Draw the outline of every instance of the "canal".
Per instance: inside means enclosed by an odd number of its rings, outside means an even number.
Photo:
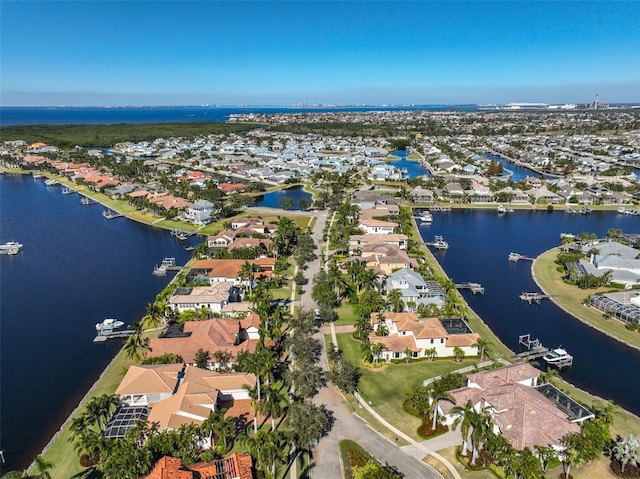
[[[435,235],[442,235],[449,244],[449,251],[435,253],[436,258],[450,277],[456,282],[479,282],[485,287],[485,295],[463,293],[470,306],[511,350],[519,351],[518,335],[529,333],[551,349],[562,345],[574,358],[573,367],[562,370],[562,376],[575,385],[613,402],[636,414],[640,414],[640,383],[637,378],[640,365],[640,352],[602,334],[584,324],[549,301],[529,305],[519,299],[519,293],[539,291],[531,276],[531,263],[521,261],[516,263],[508,261],[509,252],[514,252],[533,257],[560,244],[560,232],[578,234],[584,231],[596,233],[600,237],[604,236],[609,228],[617,228],[629,233],[638,233],[638,217],[596,211],[588,215],[573,215],[562,212],[522,211],[500,215],[494,210],[461,209],[448,212],[433,212],[433,224],[418,224],[423,241],[432,241]],[[585,298],[590,291],[584,290]]]

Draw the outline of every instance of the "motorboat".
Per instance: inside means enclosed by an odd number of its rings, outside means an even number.
[[[44,182],[46,186],[54,186],[58,185],[58,182],[56,180],[52,179],[48,179]]]
[[[434,242],[430,244],[435,248],[439,250],[446,250],[449,248],[449,244],[444,240],[442,236],[435,236],[434,241]]]
[[[573,358],[565,349],[561,348],[557,348],[551,350],[543,356],[543,360],[548,364],[560,367],[570,365],[572,364]]]
[[[429,211],[423,211],[419,217],[418,215],[418,220],[424,223],[429,223],[433,222],[433,217]]]
[[[124,322],[111,318],[106,318],[101,323],[97,323],[95,327],[98,332],[110,332],[114,330],[123,326]]]
[[[3,255],[14,255],[18,253],[21,249],[23,245],[14,241],[10,241],[2,245],[0,245],[0,254]]]

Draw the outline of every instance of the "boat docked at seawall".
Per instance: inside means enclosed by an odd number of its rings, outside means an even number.
[[[514,209],[512,208],[508,208],[500,204],[497,207],[497,212],[500,214],[509,213],[513,213],[514,211]]]
[[[563,348],[557,348],[551,350],[546,354],[542,358],[547,364],[558,367],[571,366],[573,361],[573,357]]]
[[[56,180],[52,179],[46,179],[44,183],[45,183],[46,186],[55,186],[59,184]]]
[[[418,216],[417,217],[418,220],[424,223],[431,223],[433,222],[433,218],[432,214],[428,211],[424,211]]]
[[[437,236],[434,237],[434,241],[430,242],[425,242],[425,245],[430,246],[438,250],[448,250],[449,246],[449,244],[444,240],[442,236],[435,235]]]
[[[123,326],[124,322],[111,318],[106,318],[101,323],[97,323],[95,327],[98,333],[111,332]]]
[[[20,252],[21,249],[23,245],[14,241],[13,241],[0,245],[0,255],[14,255]]]

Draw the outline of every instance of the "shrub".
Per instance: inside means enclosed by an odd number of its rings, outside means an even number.
[[[440,435],[445,434],[449,430],[448,426],[439,423],[434,431],[431,427],[431,421],[426,419],[417,431],[418,435],[423,438],[433,438]]]
[[[349,463],[352,469],[358,467],[362,467],[368,463],[368,458],[359,450],[355,449],[351,449],[347,451]]]
[[[624,473],[621,469],[621,465],[618,461],[613,461],[609,464],[612,470],[616,476],[626,479],[635,479],[640,478],[640,466],[635,466],[631,464],[626,464],[624,469]]]
[[[100,456],[97,452],[93,455],[94,456],[90,458],[88,454],[82,454],[80,458],[80,463],[81,467],[85,468],[92,467],[96,466],[100,461]]]

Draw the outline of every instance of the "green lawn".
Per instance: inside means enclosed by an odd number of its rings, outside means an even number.
[[[356,306],[346,302],[344,302],[337,308],[335,310],[338,315],[338,320],[335,321],[335,326],[353,325],[358,317],[355,311]]]
[[[447,373],[476,363],[476,360],[468,360],[458,363],[452,360],[445,359],[433,361],[423,361],[406,364],[394,364],[390,363],[375,369],[365,367],[360,360],[360,342],[353,339],[350,333],[337,334],[338,344],[344,358],[359,366],[362,373],[359,390],[363,398],[387,421],[397,427],[416,440],[421,440],[416,431],[421,423],[420,419],[407,413],[403,410],[402,405],[410,392],[422,383],[425,379]]]
[[[627,330],[622,322],[614,319],[604,319],[602,312],[582,304],[587,296],[610,291],[611,287],[585,290],[565,283],[562,279],[562,273],[557,270],[558,265],[554,262],[559,250],[555,248],[538,257],[533,265],[533,272],[536,281],[543,291],[553,296],[553,301],[579,319],[611,336],[640,349],[640,332]]]

